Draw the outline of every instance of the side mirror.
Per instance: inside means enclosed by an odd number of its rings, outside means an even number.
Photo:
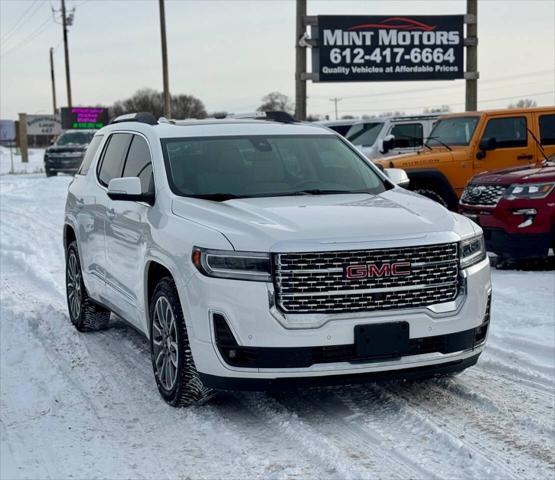
[[[497,148],[497,142],[495,137],[492,137],[488,138],[482,138],[479,145],[479,149],[485,152],[485,151],[494,150]]]
[[[110,199],[115,200],[142,202],[148,203],[152,205],[154,202],[154,194],[150,193],[142,193],[141,183],[139,177],[123,177],[121,178],[115,178],[111,180],[108,185],[108,190],[107,194]]]
[[[386,168],[385,173],[394,184],[403,188],[407,188],[410,184],[410,180],[405,170],[396,168]]]
[[[380,147],[379,149],[380,153],[385,154],[389,151],[393,149],[395,146],[395,136],[390,134],[386,136],[381,140],[380,141]]]

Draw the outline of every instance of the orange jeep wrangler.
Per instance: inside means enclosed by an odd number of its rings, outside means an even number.
[[[410,189],[438,201],[451,210],[458,210],[458,200],[466,184],[475,174],[485,171],[491,171],[513,166],[523,166],[543,161],[545,157],[555,154],[555,106],[542,108],[514,109],[464,113],[442,116],[437,122],[423,148],[414,154],[402,155],[380,159],[374,162],[385,167],[405,169],[410,179]],[[382,150],[386,151],[394,146],[395,138],[390,137],[382,143]]]

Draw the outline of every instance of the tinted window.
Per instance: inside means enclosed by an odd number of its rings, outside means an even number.
[[[98,149],[103,139],[103,135],[98,135],[93,138],[86,151],[86,153],[80,168],[78,174],[82,175],[86,175],[88,171]]]
[[[393,127],[391,134],[395,136],[395,148],[415,148],[423,145],[423,126],[419,123],[413,123],[411,124],[400,124]]]
[[[98,179],[102,185],[107,186],[110,180],[121,176],[123,166],[123,162],[128,149],[129,143],[131,138],[131,134],[114,134],[109,138],[109,142],[104,152],[98,175]]]
[[[483,135],[483,139],[495,138],[497,148],[522,147],[527,145],[527,123],[525,117],[512,117],[510,118],[496,118],[489,120]]]
[[[365,123],[357,124],[353,125],[347,134],[346,138],[356,145],[367,146],[372,146],[375,142],[384,124],[380,122],[378,123]]]
[[[169,183],[175,193],[188,196],[232,195],[241,197],[258,196],[273,196],[299,194],[340,193],[360,192],[379,193],[387,188],[373,168],[337,137],[331,135],[265,136],[167,139],[162,141]]]
[[[145,139],[141,136],[135,135],[132,140],[123,171],[123,177],[138,177],[141,181],[142,193],[153,192],[152,164],[149,147]]]
[[[453,117],[449,118],[438,120],[433,129],[426,143],[432,146],[440,146],[443,144],[455,146],[465,146],[469,144],[479,119],[479,117]]]
[[[540,141],[542,145],[555,145],[555,115],[543,115],[539,117],[540,133]]]

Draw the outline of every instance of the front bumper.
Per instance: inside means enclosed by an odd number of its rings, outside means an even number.
[[[80,167],[84,157],[84,153],[78,156],[66,156],[66,157],[50,155],[44,158],[44,166],[45,170],[50,172],[69,173],[73,174],[77,172]]]
[[[408,322],[410,339],[425,342],[432,337],[445,336],[475,329],[481,326],[487,313],[488,300],[491,289],[488,259],[464,270],[464,290],[456,301],[422,308],[351,314],[340,314],[330,315],[315,327],[302,328],[289,325],[270,311],[272,286],[262,283],[209,278],[197,273],[180,290],[193,355],[197,369],[209,385],[211,381],[221,382],[221,378],[227,379],[275,381],[280,379],[317,378],[324,381],[338,375],[345,379],[352,375],[394,372],[404,375],[403,371],[422,368],[430,373],[437,367],[452,365],[464,365],[472,357],[474,363],[484,347],[485,341],[460,346],[456,351],[451,349],[440,351],[414,350],[397,358],[367,359],[350,359],[344,356],[337,361],[303,364],[264,364],[251,368],[230,365],[223,357],[216,343],[213,314],[220,314],[224,316],[235,340],[239,346],[251,348],[267,348],[304,349],[308,347],[333,349],[354,344],[354,326],[396,322]],[[291,350],[280,352],[285,355],[291,354]]]

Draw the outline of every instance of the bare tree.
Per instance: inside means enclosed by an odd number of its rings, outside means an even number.
[[[163,116],[164,108],[164,100],[163,93],[149,88],[145,88],[137,91],[134,95],[127,99],[115,102],[110,109],[110,114],[115,117],[126,113],[141,112],[150,112],[157,118]],[[190,118],[205,118],[207,114],[203,102],[195,97],[188,95],[181,94],[171,96],[171,106],[172,116],[179,119]]]
[[[353,119],[354,119],[356,118],[352,115],[342,115],[341,118],[342,119],[348,120]]]
[[[537,102],[531,99],[526,98],[520,100],[514,104],[507,105],[509,109],[522,108],[530,108],[535,107],[537,106]]]
[[[259,106],[257,110],[265,112],[268,111],[284,111],[293,114],[294,110],[294,105],[291,101],[288,96],[279,92],[275,91],[265,95],[262,99],[263,104]]]
[[[405,115],[405,112],[399,111],[390,111],[386,112],[383,112],[377,116],[381,117],[392,117],[401,116]]]
[[[444,104],[439,107],[429,107],[424,109],[423,112],[424,114],[441,113],[447,113],[451,111],[451,107],[446,104]]]

